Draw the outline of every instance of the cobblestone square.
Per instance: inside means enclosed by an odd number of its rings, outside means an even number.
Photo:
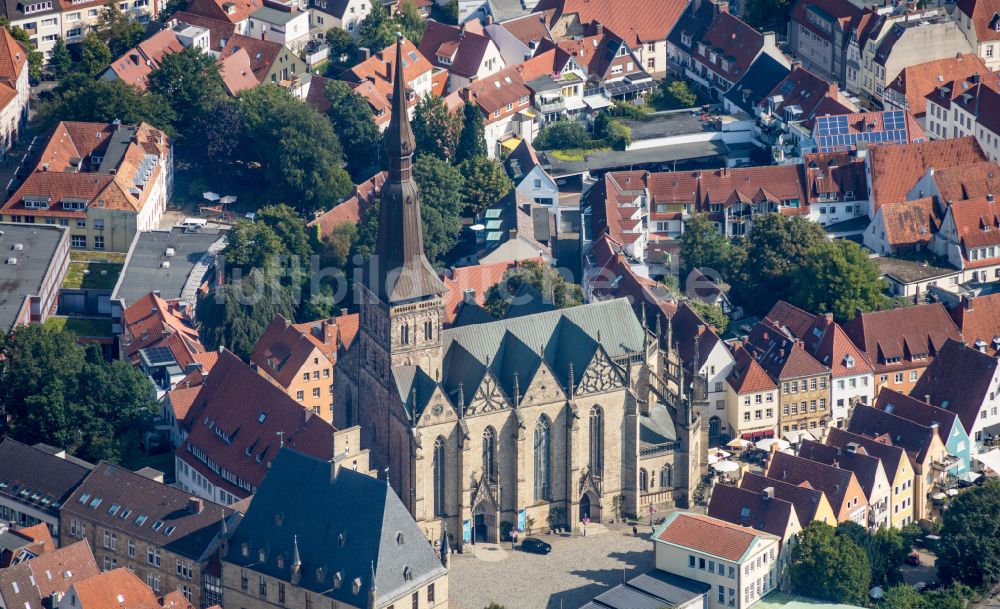
[[[620,525],[592,525],[586,536],[533,535],[553,545],[551,553],[545,557],[516,550],[512,552],[508,543],[497,546],[478,546],[474,554],[453,555],[449,580],[451,605],[460,609],[482,609],[494,601],[510,609],[577,609],[607,589],[652,568],[654,564],[653,545],[649,538],[649,526],[640,527],[639,537],[633,537],[631,529]]]

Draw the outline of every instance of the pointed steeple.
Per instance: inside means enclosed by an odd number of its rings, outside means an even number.
[[[441,560],[442,564],[445,568],[449,568],[450,564],[450,553],[451,553],[449,536],[446,524],[442,528],[442,537],[440,542]]]
[[[398,33],[393,71],[392,116],[385,135],[386,152],[389,166],[388,177],[381,192],[375,266],[377,272],[368,277],[368,285],[387,305],[439,295],[445,292],[444,285],[424,255],[421,214],[418,188],[412,177],[412,165],[415,148],[415,139],[409,122],[406,83],[404,72],[405,55],[403,49],[406,40]]]
[[[291,567],[291,584],[296,585],[299,583],[301,576],[302,561],[301,561],[299,549],[297,541],[297,534],[293,538],[293,553]]]

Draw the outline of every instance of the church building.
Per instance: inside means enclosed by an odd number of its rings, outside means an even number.
[[[392,120],[385,134],[389,171],[381,192],[376,250],[357,285],[360,319],[358,338],[338,355],[334,423],[339,429],[361,425],[363,447],[370,449],[371,466],[379,468],[429,539],[440,539],[445,529],[456,543],[497,542],[508,529],[576,528],[585,517],[597,522],[645,511],[650,504],[687,505],[704,472],[707,438],[703,438],[702,421],[688,394],[704,396],[704,390],[676,392],[686,384],[669,347],[637,317],[628,299],[618,299],[476,325],[444,329],[444,285],[424,255],[419,192],[411,174],[415,143],[407,114],[403,59],[396,51]]]

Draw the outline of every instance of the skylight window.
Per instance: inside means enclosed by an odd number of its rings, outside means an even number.
[[[267,413],[265,412],[261,412],[258,417],[258,423],[263,424],[265,421],[267,417]]]
[[[125,518],[126,520],[131,513],[131,510],[126,508],[127,509],[123,509],[119,515],[119,518],[124,520]]]
[[[91,509],[95,509],[101,504],[102,500],[101,498],[97,497],[96,497],[91,500],[89,506]]]
[[[135,520],[136,527],[137,526],[141,526],[146,522],[147,518],[147,516],[143,515],[138,515]]]
[[[161,521],[157,520],[151,525],[151,529],[154,531],[158,531],[163,527],[164,523]]]
[[[170,536],[175,530],[175,526],[168,526],[163,530],[163,534],[166,536]]]
[[[119,511],[121,506],[118,504],[112,504],[108,510],[108,514],[115,515]]]
[[[89,493],[83,493],[80,497],[79,499],[79,503],[84,504],[88,501],[90,497]]]

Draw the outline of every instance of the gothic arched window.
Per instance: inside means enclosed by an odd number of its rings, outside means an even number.
[[[672,466],[669,464],[664,464],[660,471],[660,488],[668,488],[672,487]]]
[[[551,431],[548,419],[543,415],[536,424],[534,432],[534,496],[536,501],[549,500],[551,496],[550,475]]]
[[[646,469],[643,468],[639,470],[639,490],[642,492],[647,492],[649,488],[648,477],[648,473]]]
[[[482,465],[484,474],[491,480],[495,480],[497,475],[496,460],[496,434],[492,427],[488,427],[483,431],[482,444]]]
[[[434,444],[433,465],[434,503],[434,514],[440,516],[445,514],[445,479],[446,475],[445,462],[445,442],[442,437],[438,437]]]
[[[604,436],[603,415],[600,406],[595,406],[591,409],[589,423],[589,453],[590,467],[593,474],[598,477],[602,476],[603,472],[604,452]]]
[[[406,323],[400,327],[400,337],[401,344],[405,345],[409,344],[409,327]]]
[[[425,321],[424,328],[424,338],[428,341],[433,339],[433,325],[431,321]]]

